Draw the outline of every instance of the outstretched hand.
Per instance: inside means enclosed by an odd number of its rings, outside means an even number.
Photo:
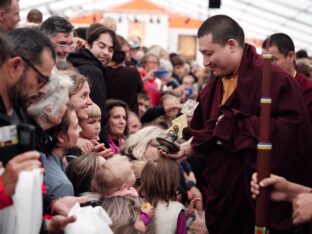
[[[53,209],[57,214],[61,214],[62,215],[67,216],[68,213],[76,203],[78,203],[82,204],[87,202],[88,200],[88,198],[84,196],[80,197],[68,196],[66,196],[62,198],[55,201],[53,205]]]

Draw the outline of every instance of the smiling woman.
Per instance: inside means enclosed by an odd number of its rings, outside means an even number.
[[[74,84],[73,85],[69,90],[69,101],[72,106],[73,106],[78,118],[81,120],[82,119],[88,119],[88,107],[93,103],[89,96],[90,94],[90,89],[88,81],[88,79],[74,70],[69,70],[67,71],[61,72],[66,76],[70,77]]]
[[[126,103],[120,100],[112,99],[110,99],[106,101],[106,106],[108,114],[107,123],[108,127],[109,137],[108,144],[109,142],[110,147],[114,153],[118,153],[120,148],[123,143],[123,141],[122,136],[125,134],[127,122],[127,110],[128,108]]]

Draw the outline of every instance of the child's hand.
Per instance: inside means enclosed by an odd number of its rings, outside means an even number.
[[[105,158],[109,158],[113,157],[114,154],[112,150],[110,149],[108,149],[104,148],[106,149],[98,153],[100,154],[100,155]]]
[[[195,210],[196,204],[196,203],[201,201],[201,199],[197,197],[194,197],[190,202],[188,206],[186,208],[186,215],[187,217],[193,214],[196,209]]]
[[[154,207],[149,203],[144,203],[141,207],[141,211],[145,213],[151,218],[153,217],[154,213]]]
[[[91,141],[83,138],[79,137],[77,143],[77,147],[80,148],[81,151],[83,151],[83,153],[87,153],[92,151],[93,147],[93,145]]]
[[[104,145],[103,143],[99,143],[99,142],[95,140],[91,140],[91,142],[92,142],[94,146],[92,152],[97,152],[98,154],[99,155],[105,158],[109,158],[113,156],[113,153],[111,149],[107,149]]]
[[[195,209],[195,214],[196,218],[192,224],[191,224],[189,228],[189,232],[187,233],[194,234],[208,234],[208,231],[205,222],[204,213],[202,212],[197,212]]]

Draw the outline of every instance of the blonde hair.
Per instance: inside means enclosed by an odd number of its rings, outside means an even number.
[[[63,70],[59,72],[64,76],[65,76],[69,77],[73,82],[73,84],[69,89],[69,97],[73,96],[74,95],[81,90],[83,86],[86,82],[89,84],[89,81],[87,77],[81,74],[75,69],[70,69],[66,70]]]
[[[82,155],[76,158],[72,161],[69,164],[67,168],[66,173],[70,181],[72,182],[76,196],[82,193],[87,192],[98,192],[97,190],[97,186],[93,186],[96,173],[99,169],[101,164],[100,159],[101,156],[99,156],[95,153],[87,153],[89,154]]]
[[[117,155],[109,159],[108,160],[100,166],[96,173],[95,178],[95,182],[101,194],[109,195],[115,192],[120,190],[122,185],[130,182],[131,176],[133,172],[132,169],[131,164],[128,158],[124,156],[118,155]]]
[[[136,180],[134,185],[135,189],[139,189],[139,188],[141,185],[141,178],[142,172],[147,162],[148,161],[140,160],[133,160],[132,162],[131,160],[132,167]]]
[[[156,139],[156,137],[163,137],[166,135],[164,131],[164,130],[154,126],[149,126],[144,128],[143,128],[137,132],[129,136],[129,138],[125,141],[123,146],[121,150],[122,153],[126,155],[130,155],[135,158],[141,160],[145,160],[144,154],[146,149],[148,145],[151,141]]]
[[[141,178],[141,174],[143,170],[143,169],[145,166],[147,161],[141,160],[134,160],[130,162],[132,163],[131,164],[135,177],[137,178]]]
[[[88,118],[101,118],[101,110],[97,104],[93,103],[92,105],[88,106]]]
[[[140,213],[140,209],[138,205],[135,201],[126,197],[122,196],[114,196],[116,197],[105,198],[102,203],[102,206],[109,215],[112,221],[112,223],[111,228],[114,233],[119,234],[136,234],[140,233],[134,228],[134,225]]]

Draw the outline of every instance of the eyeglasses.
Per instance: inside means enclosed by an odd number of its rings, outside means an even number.
[[[70,44],[71,45],[65,44],[61,44],[56,42],[55,45],[57,47],[61,49],[61,50],[65,50],[65,49],[69,48],[70,52],[74,50],[76,47],[74,43]]]
[[[38,80],[38,84],[40,88],[47,84],[49,81],[50,77],[48,76],[46,76],[35,67],[29,60],[24,57],[20,57],[26,62],[26,64],[29,66],[38,74],[40,78]]]
[[[160,64],[159,63],[158,61],[151,61],[147,60],[146,63],[156,64]]]

